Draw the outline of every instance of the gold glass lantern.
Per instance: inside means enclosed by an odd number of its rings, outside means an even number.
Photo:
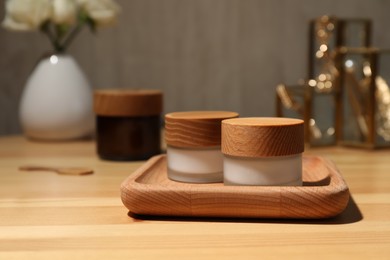
[[[390,146],[390,90],[389,86],[390,80],[390,50],[382,50],[374,48],[348,48],[342,47],[338,53],[338,65],[341,75],[340,81],[341,91],[338,102],[342,106],[338,116],[338,120],[342,126],[340,134],[340,143],[346,145],[361,146],[369,148],[376,148]]]
[[[340,84],[341,80],[339,56],[337,51],[343,46],[354,47],[369,47],[371,39],[371,21],[367,19],[340,19],[330,16],[323,16],[310,21],[309,38],[308,72],[307,80],[301,84],[293,86],[289,86],[282,84],[278,85],[276,91],[277,96],[276,103],[277,116],[284,116],[302,118],[305,122],[305,142],[312,146],[332,145],[336,144],[341,137],[342,122],[339,115],[339,111],[343,109],[342,105]]]
[[[340,19],[329,16],[322,16],[310,22],[309,39],[309,56],[308,79],[305,91],[305,109],[304,118],[306,122],[305,128],[307,135],[305,136],[306,142],[314,146],[319,145],[335,145],[340,137],[341,125],[337,119],[338,112],[341,108],[338,102],[340,93],[339,83],[340,75],[337,65],[337,51],[341,46],[362,47],[366,47],[370,45],[371,21],[366,19]],[[313,135],[313,128],[317,130],[317,134]]]

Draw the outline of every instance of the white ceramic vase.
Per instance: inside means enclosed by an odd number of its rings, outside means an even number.
[[[92,106],[92,90],[89,83],[81,69],[76,62],[71,56],[65,54],[48,56],[40,61],[28,79],[22,95],[20,106],[20,120],[25,135],[30,138],[44,140],[67,140],[85,137],[92,134],[94,125]]]

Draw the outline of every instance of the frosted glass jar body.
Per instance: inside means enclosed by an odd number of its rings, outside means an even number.
[[[168,146],[167,151],[168,176],[171,180],[183,182],[200,183],[223,182],[223,156],[220,147],[204,148],[180,148]]]
[[[276,186],[302,186],[302,154],[296,154],[296,155],[253,158],[236,157],[234,156],[224,155],[223,165],[224,177],[224,185],[243,185]]]

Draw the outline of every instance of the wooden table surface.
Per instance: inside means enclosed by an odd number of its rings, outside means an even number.
[[[319,259],[390,259],[390,150],[370,151],[335,147],[331,148],[309,149],[306,153],[328,157],[335,162],[349,186],[352,198],[346,210],[336,218],[318,221],[281,220],[185,219],[150,218],[141,220],[130,217],[120,198],[120,183],[136,169],[143,162],[112,162],[99,160],[95,153],[95,143],[90,141],[51,143],[32,142],[20,137],[2,137],[0,141],[0,259],[149,259],[295,259],[312,258]],[[36,164],[50,166],[83,166],[92,167],[95,171],[94,175],[80,176],[64,176],[49,172],[20,172],[17,167],[28,164]]]

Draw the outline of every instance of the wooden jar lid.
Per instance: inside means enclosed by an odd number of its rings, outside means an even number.
[[[94,110],[97,115],[106,116],[147,116],[158,115],[162,112],[163,102],[163,96],[161,91],[157,90],[149,90],[111,89],[106,89],[104,90],[97,90],[94,94]]]
[[[288,118],[257,118],[241,118],[225,120],[222,123],[222,153],[227,155],[243,157],[248,157],[257,158],[261,157],[282,156],[292,155],[302,153],[304,150],[304,120]]]
[[[165,119],[165,140],[167,144],[175,147],[190,148],[212,147],[221,146],[221,121],[225,119],[234,118],[239,116],[238,113],[226,111],[192,111],[190,112],[177,112],[166,114]]]

